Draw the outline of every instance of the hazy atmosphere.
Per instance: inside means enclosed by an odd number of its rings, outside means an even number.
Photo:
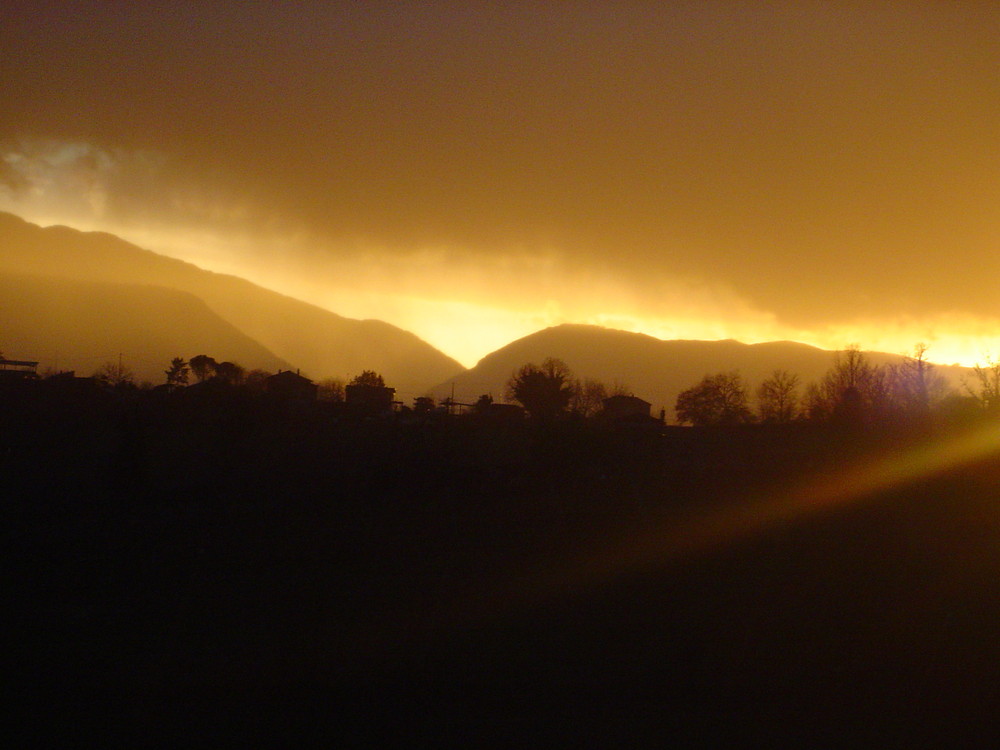
[[[997,733],[1000,590],[1000,1],[690,2],[101,2],[0,0],[0,452],[6,681],[17,697],[4,731],[11,747],[160,745],[440,747],[988,747]]]
[[[926,340],[932,360],[972,364],[999,347],[996,280],[1000,271],[1000,7],[995,3],[586,3],[361,3],[6,3],[0,13],[0,208],[35,222],[111,231],[145,247],[250,280],[350,317],[379,318],[411,331],[467,366],[517,337],[559,322],[593,323],[669,338],[791,339],[835,349],[852,342],[892,353]]]

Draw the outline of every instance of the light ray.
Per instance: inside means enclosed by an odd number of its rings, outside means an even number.
[[[537,606],[552,599],[566,599],[598,591],[630,575],[679,564],[723,550],[788,524],[794,524],[860,504],[888,490],[902,488],[991,456],[1000,456],[1000,424],[990,421],[951,435],[937,436],[872,460],[863,459],[830,477],[806,479],[800,486],[771,495],[754,498],[738,497],[710,511],[696,509],[652,511],[626,528],[609,529],[599,550],[589,549],[554,559],[531,570],[522,569],[480,589],[476,595],[454,603],[446,612],[433,612],[424,623],[407,623],[410,636],[422,629],[437,633],[441,628],[459,627]]]

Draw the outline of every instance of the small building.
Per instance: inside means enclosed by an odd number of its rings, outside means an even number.
[[[265,392],[283,401],[293,401],[312,402],[317,399],[318,391],[318,385],[308,378],[290,370],[279,372],[266,378],[264,386]]]
[[[364,384],[353,383],[345,386],[345,402],[348,408],[367,413],[378,413],[391,412],[393,408],[395,389],[390,387]]]
[[[0,356],[0,381],[5,382],[21,382],[27,380],[38,380],[37,369],[39,362],[35,361],[9,360]]]
[[[97,379],[90,377],[77,377],[75,371],[62,371],[46,378],[45,385],[49,391],[74,396],[92,395],[101,392],[101,386]]]
[[[623,420],[638,420],[651,418],[651,404],[635,396],[615,395],[602,400],[603,407],[602,418],[616,421]]]

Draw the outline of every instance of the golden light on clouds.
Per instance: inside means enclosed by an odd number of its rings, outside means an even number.
[[[311,245],[313,238],[284,234],[266,235],[149,223],[141,225],[117,223],[88,202],[89,211],[76,210],[74,223],[78,228],[112,232],[145,247],[219,273],[233,274],[348,317],[381,319],[411,331],[469,368],[493,350],[543,328],[566,323],[587,323],[669,339],[735,339],[749,344],[786,339],[835,350],[854,343],[876,351],[908,354],[917,342],[927,343],[932,361],[970,366],[983,362],[998,346],[996,322],[966,314],[847,321],[809,328],[781,324],[774,313],[758,309],[725,285],[663,279],[652,299],[638,295],[632,287],[616,278],[611,267],[574,268],[553,249],[538,254],[516,253],[469,262],[470,254],[458,249],[408,252],[352,247],[347,251],[328,253]],[[32,201],[0,201],[0,210],[14,210],[43,225],[60,212],[58,203],[46,210],[44,190]]]
[[[165,14],[137,4],[119,12],[96,3],[86,14],[12,1],[0,38],[7,59],[0,80],[8,94],[0,127],[0,207],[35,222],[107,230],[151,249],[309,301],[345,316],[382,319],[408,329],[467,365],[515,338],[563,322],[593,323],[667,338],[799,341],[835,349],[850,344],[897,353],[925,341],[937,362],[973,364],[1000,350],[996,280],[1000,275],[1000,76],[1000,6],[988,4],[691,3],[513,7],[407,4],[187,7]]]

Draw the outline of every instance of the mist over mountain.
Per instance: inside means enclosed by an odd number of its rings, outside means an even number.
[[[517,340],[485,357],[473,368],[437,386],[433,392],[439,399],[451,395],[453,387],[456,401],[472,403],[480,394],[491,394],[496,400],[501,398],[507,381],[515,369],[528,362],[541,363],[547,356],[562,359],[578,378],[595,378],[608,384],[623,383],[635,395],[652,403],[655,410],[665,408],[669,419],[678,394],[696,383],[706,374],[737,370],[752,389],[776,369],[784,369],[799,376],[802,386],[821,377],[835,361],[836,353],[796,342],[774,342],[746,344],[735,341],[661,340],[651,336],[589,325],[568,324],[548,328]],[[866,352],[873,364],[899,363],[903,356],[877,352]],[[938,365],[936,369],[953,382],[958,382],[966,368]]]
[[[292,366],[208,309],[203,301],[191,294],[158,286],[101,283],[19,274],[0,273],[0,318],[3,322],[2,337],[5,354],[41,361],[46,368],[73,370],[79,375],[89,375],[106,361],[115,361],[119,353],[128,353],[126,363],[139,381],[162,382],[169,359],[164,353],[187,357],[211,351],[220,359],[238,362],[248,369],[257,368],[272,371]]]
[[[312,378],[353,376],[365,369],[375,369],[404,394],[417,394],[463,370],[462,366],[411,333],[379,320],[353,320],[261,287],[238,277],[205,271],[197,266],[145,250],[110,234],[80,231],[60,226],[42,228],[10,214],[0,213],[0,271],[114,285],[152,285],[185,292],[203,301],[207,309],[257,343],[263,358],[266,351],[272,363],[287,362]],[[107,306],[104,327],[110,330],[137,330],[127,340],[139,342],[146,333],[154,341],[171,321],[140,317],[138,308]],[[67,342],[80,333],[77,325],[65,316],[48,320],[47,340],[54,341],[61,326]],[[205,353],[217,358],[228,356],[212,351],[191,351],[199,348],[178,339],[171,349],[156,353],[158,358]],[[150,348],[124,342],[110,346],[113,351],[122,351],[126,360],[150,355]],[[4,329],[11,327],[7,313],[1,321]],[[255,366],[249,359],[239,364]]]
[[[143,376],[157,381],[170,357],[204,353],[266,370],[295,366],[312,378],[353,376],[368,368],[380,372],[404,402],[431,389],[439,399],[454,394],[458,401],[471,402],[484,392],[500,399],[511,373],[523,364],[555,357],[565,361],[577,377],[624,384],[636,395],[671,413],[678,394],[710,373],[738,370],[751,388],[780,368],[798,375],[802,386],[821,377],[833,363],[836,353],[794,342],[746,344],[735,341],[660,340],[651,336],[588,325],[567,324],[542,330],[513,342],[486,356],[470,371],[409,332],[378,320],[354,320],[263,288],[238,277],[205,271],[194,265],[145,250],[112,235],[59,227],[43,228],[0,211],[0,270],[4,299],[0,305],[0,349],[10,356],[43,359],[42,367],[57,365],[86,372],[82,362],[121,352],[126,363]],[[958,385],[966,368],[938,365],[937,370]],[[899,363],[901,354],[867,353],[874,364]]]

